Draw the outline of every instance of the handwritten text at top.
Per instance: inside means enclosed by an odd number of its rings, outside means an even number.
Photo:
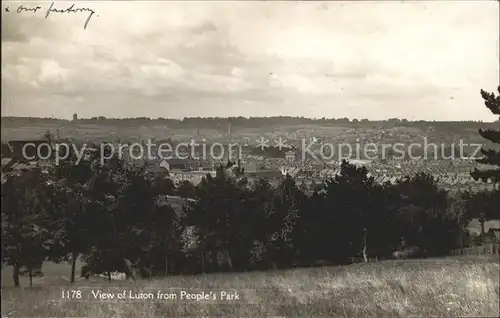
[[[89,14],[86,19],[84,25],[84,29],[86,29],[91,19],[94,15],[98,17],[98,16],[94,10],[90,8],[84,7],[78,8],[74,3],[64,8],[61,7],[57,8],[55,2],[52,2],[49,7],[45,9],[40,5],[33,6],[29,7],[30,6],[22,5],[18,6],[15,12],[19,14],[23,14],[30,13],[34,14],[40,12],[45,12],[45,19],[49,18],[50,14],[62,14],[67,13],[65,14],[73,13],[88,12]],[[11,11],[9,6],[5,6],[5,13],[10,13]]]

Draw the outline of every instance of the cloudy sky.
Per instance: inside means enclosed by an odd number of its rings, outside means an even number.
[[[499,84],[499,3],[494,1],[378,2],[178,2],[138,2],[128,1],[88,2],[76,1],[75,8],[91,8],[96,12],[83,30],[88,13],[50,14],[46,20],[44,15],[52,2],[2,2],[2,116],[36,116],[70,118],[76,111],[80,117],[102,116],[111,117],[268,116],[344,117],[378,119],[390,117],[437,120],[496,120],[483,104],[478,91],[482,88],[493,92]],[[19,5],[43,8],[35,12],[16,12]],[[54,8],[65,9],[73,2],[56,1]]]

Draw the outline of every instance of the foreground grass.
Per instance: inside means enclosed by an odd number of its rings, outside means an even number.
[[[398,316],[499,316],[499,263],[490,259],[476,258],[449,258],[409,261],[392,261],[346,266],[288,270],[275,272],[261,272],[234,274],[217,274],[192,277],[172,277],[148,281],[128,282],[110,282],[99,280],[79,281],[72,287],[63,279],[59,281],[54,277],[38,278],[34,289],[5,287],[2,292],[2,316],[13,317],[83,317],[128,317],[217,316],[252,317],[260,316],[349,317]],[[163,300],[154,299],[150,300],[127,299],[99,300],[93,299],[92,290],[116,294],[123,293],[151,292],[156,298],[158,291],[177,295],[177,299]],[[211,293],[217,295],[217,300],[189,300],[180,298],[181,290],[190,293]],[[61,298],[62,289],[79,291],[83,294],[81,300],[66,300]],[[240,300],[222,300],[219,295],[222,290],[239,293]],[[62,287],[48,287],[58,285]]]

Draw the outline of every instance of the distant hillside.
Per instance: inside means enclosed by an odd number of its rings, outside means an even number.
[[[258,128],[274,126],[291,125],[338,125],[355,128],[356,127],[362,128],[366,127],[375,128],[412,127],[423,129],[431,128],[442,130],[464,130],[493,127],[499,123],[490,123],[475,121],[411,121],[404,119],[391,118],[386,120],[373,121],[366,119],[332,118],[312,118],[283,116],[277,117],[207,117],[187,117],[182,119],[160,118],[153,119],[145,117],[133,118],[106,118],[101,116],[90,118],[78,119],[76,123],[81,124],[108,125],[123,126],[147,125],[149,124],[158,125],[167,125],[169,128],[178,129],[182,128],[187,129],[195,128],[208,129],[227,128],[230,124],[232,127],[251,128]],[[73,122],[69,120],[54,118],[16,117],[1,117],[2,125],[32,125],[36,124],[47,125],[67,124]]]

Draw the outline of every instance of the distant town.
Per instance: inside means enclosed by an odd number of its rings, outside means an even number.
[[[134,143],[145,145],[147,141],[155,145],[167,143],[173,147],[180,144],[193,142],[210,148],[216,143],[224,147],[215,147],[212,156],[186,150],[168,158],[130,158],[131,151],[124,151],[124,156],[131,165],[147,165],[148,169],[167,172],[166,176],[176,183],[187,181],[197,185],[207,173],[214,175],[217,164],[230,162],[243,168],[249,180],[265,179],[277,184],[284,173],[292,176],[304,192],[310,194],[322,188],[325,180],[339,173],[342,159],[365,167],[377,183],[394,182],[402,177],[424,172],[432,175],[440,187],[454,191],[469,191],[494,190],[494,183],[490,180],[475,180],[469,175],[473,168],[482,168],[471,155],[478,150],[469,145],[481,145],[484,141],[477,133],[479,128],[498,127],[498,123],[468,122],[442,122],[410,121],[403,119],[390,119],[382,121],[374,121],[343,118],[337,119],[314,119],[291,117],[251,118],[186,118],[182,120],[158,118],[111,119],[102,117],[82,119],[75,113],[72,119],[2,117],[2,173],[19,171],[51,163],[38,157],[34,146],[29,156],[23,155],[22,150],[27,143],[39,144],[49,142],[54,148],[57,143],[69,142],[75,145],[104,143],[115,146]],[[432,147],[412,149],[422,156],[417,158],[406,156],[396,158],[390,151],[376,154],[368,159],[357,153],[341,159],[333,153],[324,153],[328,147],[321,147],[326,143],[338,145],[362,145],[372,144],[377,146],[399,144],[408,146],[414,143],[423,144],[424,138],[426,143],[440,144],[442,149],[437,151]],[[309,150],[313,153],[323,152],[321,157],[304,156],[303,145],[313,143]],[[259,138],[264,138],[270,142],[264,147],[258,145]],[[279,138],[285,141],[286,145],[275,145]],[[461,149],[457,149],[460,142],[467,144]],[[233,148],[229,151],[230,145],[238,145],[238,149]]]

